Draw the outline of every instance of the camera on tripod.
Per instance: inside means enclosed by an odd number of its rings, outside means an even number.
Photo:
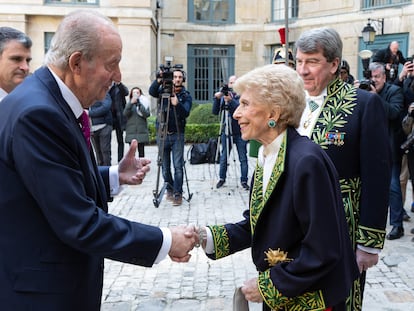
[[[233,89],[229,87],[228,84],[223,84],[219,91],[221,93],[225,96],[233,95],[232,94]],[[221,110],[229,110],[229,104],[225,101],[223,101],[221,108]]]
[[[224,86],[223,84],[219,91],[225,96],[228,96],[231,91],[232,93],[232,88],[229,87],[228,84],[224,84]]]
[[[177,70],[183,71],[183,66],[184,65],[180,64],[171,65],[171,61],[170,60],[166,60],[166,64],[161,64],[159,67],[160,71],[158,73],[157,78],[161,78],[162,80],[162,92],[160,92],[164,94],[168,94],[171,96],[173,92],[173,73],[176,69]]]

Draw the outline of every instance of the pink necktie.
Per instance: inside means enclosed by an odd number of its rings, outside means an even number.
[[[83,112],[79,118],[79,119],[84,137],[86,141],[88,148],[89,150],[90,148],[90,144],[91,144],[90,140],[91,134],[90,123],[88,115],[86,111],[83,111]]]

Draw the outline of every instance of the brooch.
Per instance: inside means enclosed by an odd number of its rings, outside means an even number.
[[[288,262],[293,260],[287,257],[287,252],[281,251],[279,247],[277,250],[273,250],[269,248],[269,250],[264,252],[266,256],[265,260],[269,263],[269,266],[274,266],[279,263],[284,262]]]

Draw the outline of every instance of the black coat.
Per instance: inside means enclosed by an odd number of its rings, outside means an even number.
[[[386,73],[387,81],[394,80],[397,76],[398,78],[398,70],[399,64],[403,65],[406,61],[405,57],[403,56],[401,51],[397,51],[397,55],[396,56],[392,55],[388,44],[388,48],[378,50],[375,54],[372,59],[372,62],[377,62],[385,64],[391,64],[395,65],[394,68],[394,76],[392,77],[390,76],[390,72],[391,71],[386,68],[385,67]]]
[[[215,253],[209,254],[209,258],[218,259],[251,246],[252,259],[259,273],[259,285],[265,301],[264,310],[270,310],[269,306],[276,309],[296,310],[300,304],[301,298],[309,304],[324,302],[325,307],[334,306],[344,301],[348,294],[352,283],[359,275],[352,247],[350,241],[342,203],[337,172],[329,157],[314,143],[305,137],[301,136],[292,128],[288,128],[286,142],[282,144],[265,194],[262,190],[260,167],[257,165],[252,189],[249,210],[244,213],[244,220],[231,224],[209,226],[213,234]],[[276,262],[271,262],[266,254],[270,249],[280,255],[285,254],[286,258]]]
[[[129,94],[128,88],[122,83],[118,84],[114,84],[110,90],[109,93],[112,99],[112,105],[111,109],[112,111],[113,129],[120,129],[124,132],[126,124],[126,119],[123,113],[126,105],[126,101],[125,97]]]

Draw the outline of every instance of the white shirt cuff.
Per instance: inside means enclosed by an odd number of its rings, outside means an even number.
[[[365,252],[372,254],[379,254],[381,251],[381,249],[368,247],[361,245],[357,245],[357,248]]]
[[[160,228],[162,232],[163,236],[163,242],[160,250],[157,257],[156,258],[154,263],[157,264],[163,260],[165,259],[169,252],[172,244],[172,236],[171,232],[169,228]]]
[[[211,228],[206,227],[206,234],[207,232],[206,242],[205,253],[208,254],[213,254],[215,252],[214,247],[214,243],[212,233],[210,229]]]
[[[114,165],[109,168],[109,180],[110,192],[111,196],[119,194],[122,189],[119,182],[119,178],[118,165]]]

